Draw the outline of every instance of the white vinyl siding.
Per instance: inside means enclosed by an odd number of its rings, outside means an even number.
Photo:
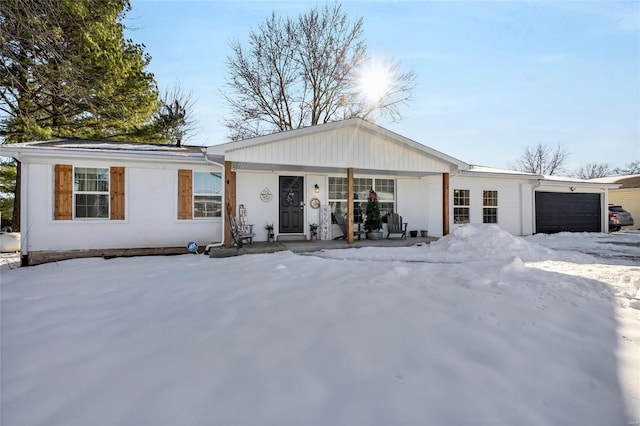
[[[483,191],[489,190],[498,191],[498,226],[514,235],[527,235],[531,233],[532,228],[533,200],[533,191],[528,181],[502,178],[484,178],[475,176],[473,177],[451,177],[451,187],[468,189],[470,198],[469,207],[469,223],[483,223]],[[452,217],[450,222],[453,226],[457,226]],[[451,202],[453,207],[453,194],[451,194]]]
[[[450,172],[450,165],[438,159],[430,157],[409,147],[368,131],[349,128],[342,128],[329,134],[323,133],[307,135],[271,143],[253,146],[230,151],[225,154],[225,160],[237,163],[288,164],[311,167],[326,167],[393,170],[399,172],[430,172],[437,173]]]

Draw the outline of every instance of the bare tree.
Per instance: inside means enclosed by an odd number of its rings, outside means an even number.
[[[538,143],[535,147],[526,147],[524,152],[516,162],[515,169],[520,171],[545,175],[553,175],[563,171],[565,162],[569,156],[568,151],[559,145],[554,149],[545,144]]]
[[[177,145],[196,133],[196,121],[194,117],[194,109],[195,103],[192,92],[184,92],[178,83],[176,83],[163,93],[158,101],[158,107],[152,118],[152,124],[155,128],[161,140],[166,140]]]
[[[604,177],[610,175],[612,172],[609,165],[605,163],[588,163],[581,167],[574,172],[572,176],[582,179],[588,179]]]
[[[613,170],[613,174],[618,175],[629,175],[640,174],[640,161],[636,160],[636,161],[629,163],[623,167],[618,167]]]
[[[407,102],[415,85],[414,73],[402,73],[397,62],[392,62],[372,71],[384,75],[377,83],[377,96],[373,100],[363,85],[368,69],[374,66],[374,59],[367,57],[366,47],[362,39],[363,18],[351,22],[343,12],[339,3],[311,10],[295,19],[278,17],[274,12],[255,30],[251,32],[246,46],[238,41],[230,42],[232,53],[227,59],[228,75],[225,90],[221,94],[230,106],[230,116],[224,123],[230,130],[230,138],[234,140],[355,117],[373,120],[377,117],[388,116],[395,120],[401,118],[399,106]]]

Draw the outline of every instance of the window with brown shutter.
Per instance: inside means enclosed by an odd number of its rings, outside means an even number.
[[[124,167],[111,167],[110,170],[110,220],[125,220],[125,171]]]
[[[55,166],[54,181],[54,220],[71,220],[75,218],[85,219],[98,218],[117,220],[125,220],[125,167],[99,168],[74,167],[70,165],[63,165],[59,164]],[[76,210],[74,215],[74,204]]]
[[[192,219],[193,215],[192,210],[192,196],[193,192],[192,185],[192,171],[182,169],[178,171],[178,219]]]
[[[54,220],[71,220],[73,217],[73,166],[57,164],[55,168],[54,199]]]

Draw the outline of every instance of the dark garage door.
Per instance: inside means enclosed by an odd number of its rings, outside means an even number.
[[[600,194],[565,193],[543,192],[535,192],[536,228],[536,232],[541,233],[553,233],[565,231],[572,232],[601,232],[601,213]]]

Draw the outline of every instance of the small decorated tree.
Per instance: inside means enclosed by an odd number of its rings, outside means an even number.
[[[371,232],[376,231],[382,228],[382,222],[379,205],[376,192],[372,189],[369,193],[368,200],[366,208],[366,219],[364,224],[366,231]]]

